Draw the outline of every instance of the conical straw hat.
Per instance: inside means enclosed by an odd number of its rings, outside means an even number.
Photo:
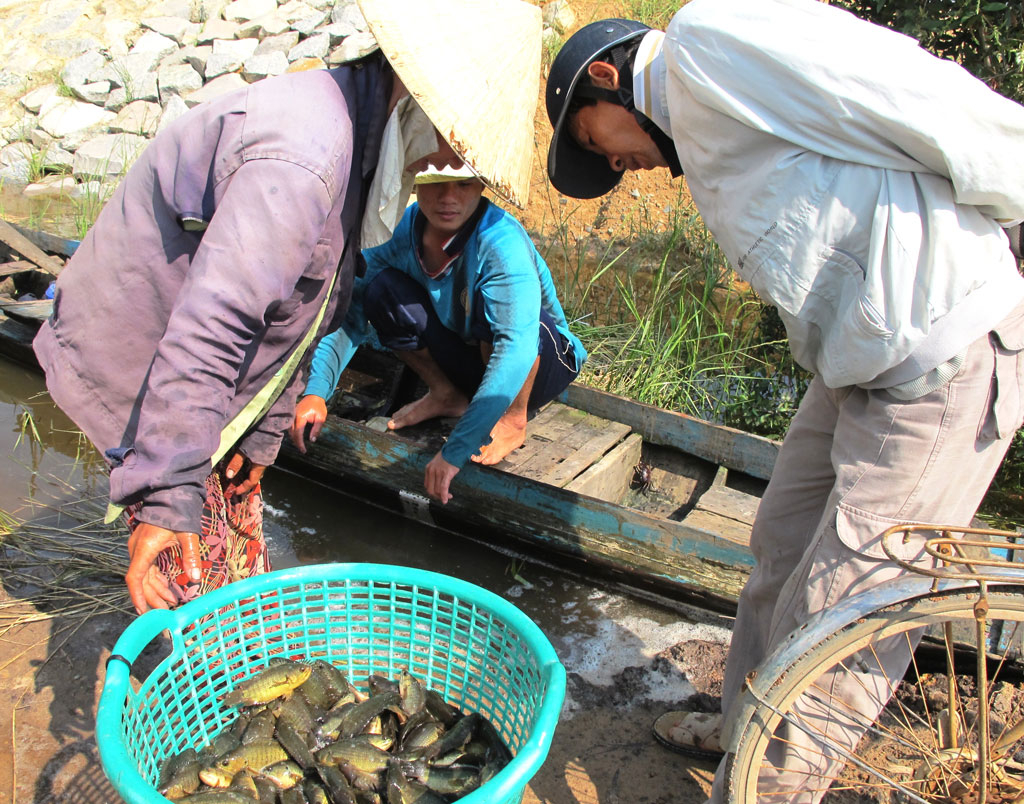
[[[541,45],[541,9],[522,0],[358,0],[359,6],[382,51],[410,93],[452,148],[496,194],[522,208],[527,201],[533,158],[534,120],[539,89]]]

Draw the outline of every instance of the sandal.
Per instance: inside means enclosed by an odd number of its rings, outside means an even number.
[[[696,758],[717,761],[725,755],[720,742],[722,715],[718,713],[683,711],[670,711],[657,718],[653,725],[653,736],[663,745],[677,752]]]

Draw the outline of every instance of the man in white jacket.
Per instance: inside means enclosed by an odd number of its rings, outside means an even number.
[[[954,63],[930,56],[911,39],[814,0],[694,0],[676,14],[665,34],[629,20],[603,20],[586,26],[568,40],[550,68],[546,103],[554,131],[547,165],[552,184],[565,195],[590,199],[612,190],[624,171],[666,167],[685,174],[695,205],[735,269],[783,317],[795,359],[816,375],[790,427],[754,525],[750,546],[758,563],[741,597],[722,691],[726,719],[747,675],[786,635],[835,602],[904,572],[881,553],[878,536],[891,525],[913,522],[969,524],[1024,415],[1024,283],[1010,247],[1024,216],[1024,108],[993,92]],[[716,730],[722,719],[676,711],[660,718],[654,733],[663,741],[690,754],[721,756]],[[772,784],[793,794],[771,800],[818,801],[825,790],[809,790],[796,764],[818,749],[806,744],[780,747]],[[847,673],[834,677],[836,696],[873,719],[885,703]],[[886,690],[904,674],[911,650],[895,645],[874,673]],[[918,541],[905,545],[906,560],[923,561]],[[723,762],[711,798],[722,795]],[[847,738],[854,745],[861,733],[853,728]]]

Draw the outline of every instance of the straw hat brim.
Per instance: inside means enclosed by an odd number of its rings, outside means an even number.
[[[494,193],[523,208],[528,196],[533,158],[534,124],[540,77],[541,35],[541,9],[522,0],[357,0],[361,10],[382,51],[410,93],[448,143]]]

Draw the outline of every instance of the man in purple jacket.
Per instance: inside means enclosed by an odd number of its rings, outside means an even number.
[[[444,46],[445,30],[429,30],[433,6],[452,6],[451,0],[429,0],[398,20],[388,19],[387,3],[361,0],[362,9],[382,49],[353,64],[265,80],[196,108],[163,131],[134,164],[58,281],[52,315],[33,344],[53,398],[105,455],[110,466],[110,500],[115,507],[128,506],[130,564],[125,578],[135,609],[166,608],[229,581],[269,569],[262,535],[259,478],[275,459],[304,378],[290,358],[308,362],[313,328],[322,333],[347,307],[362,235],[394,229],[381,211],[413,174],[426,166],[472,164],[480,157],[454,152],[432,125],[438,121],[459,148],[480,148],[437,115],[438,100],[424,84],[417,41],[473,59],[473,52]],[[539,11],[517,0],[501,0],[492,11],[518,19],[516,31],[540,34]],[[489,71],[488,65],[468,60],[458,71],[460,86]],[[480,175],[496,185],[508,186],[508,176],[492,163]],[[501,120],[501,110],[478,108],[472,114]],[[260,406],[258,394],[277,400]]]

